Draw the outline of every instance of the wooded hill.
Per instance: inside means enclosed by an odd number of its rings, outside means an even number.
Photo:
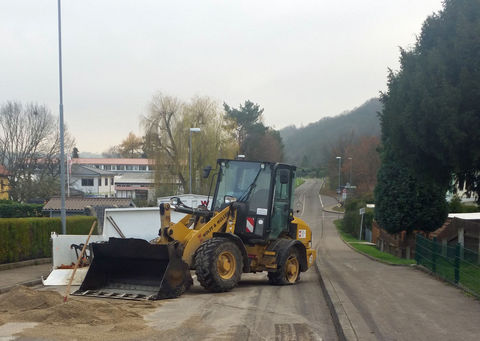
[[[372,98],[360,106],[352,110],[333,117],[326,117],[305,127],[288,126],[280,131],[284,146],[284,161],[288,163],[292,163],[300,167],[324,167],[327,163],[332,147],[346,139],[357,139],[363,136],[380,136],[380,125],[378,116],[378,112],[381,111],[382,105],[378,98]]]

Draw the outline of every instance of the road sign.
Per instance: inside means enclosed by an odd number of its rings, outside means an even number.
[[[365,214],[365,208],[360,208],[359,213],[361,215]]]

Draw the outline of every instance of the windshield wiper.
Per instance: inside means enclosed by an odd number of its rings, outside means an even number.
[[[247,201],[252,191],[255,187],[256,186],[256,182],[262,170],[262,169],[261,165],[260,168],[255,177],[252,183],[248,186],[246,191],[242,194],[238,200],[238,201],[242,202]]]

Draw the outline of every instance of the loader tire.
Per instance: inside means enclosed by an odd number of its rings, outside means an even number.
[[[201,285],[207,290],[214,292],[224,292],[233,289],[238,283],[241,277],[243,266],[243,260],[239,248],[232,242],[227,239],[216,237],[208,240],[199,246],[195,256],[195,266],[197,278]]]
[[[273,285],[289,285],[294,284],[300,280],[300,260],[298,249],[294,247],[290,247],[287,255],[282,262],[277,265],[277,270],[274,272],[268,272],[269,283]]]

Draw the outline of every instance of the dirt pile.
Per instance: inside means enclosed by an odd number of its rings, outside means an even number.
[[[18,286],[6,294],[0,296],[0,312],[6,312],[15,313],[39,309],[49,308],[63,302],[63,299],[59,293],[47,291],[43,292],[39,292],[23,286]]]
[[[63,302],[63,296],[57,292],[51,291],[40,291],[25,287],[19,286],[7,293],[0,296],[0,325],[9,322],[36,322],[41,323],[33,329],[25,330],[21,335],[40,337],[51,340],[71,340],[72,332],[74,330],[78,340],[101,339],[137,339],[142,334],[147,340],[153,331],[146,325],[143,319],[144,314],[160,306],[160,302],[128,301],[70,297],[66,303]]]

